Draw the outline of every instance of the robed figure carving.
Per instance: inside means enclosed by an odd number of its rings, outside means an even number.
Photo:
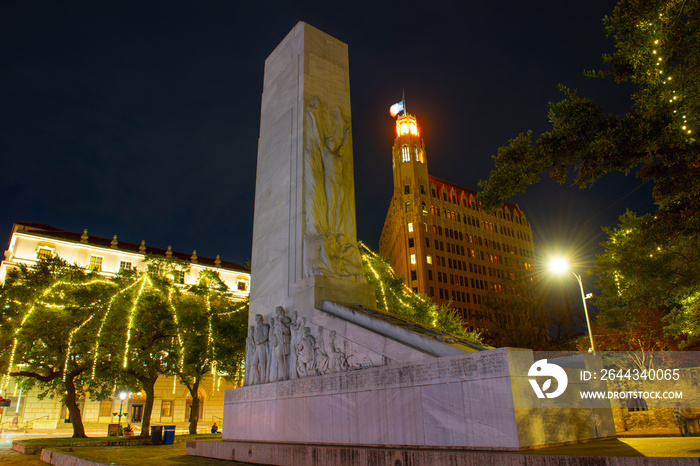
[[[314,96],[309,99],[305,108],[304,155],[304,181],[305,191],[303,276],[307,277],[318,275],[364,281],[360,256],[355,237],[354,192],[352,173],[352,152],[350,130],[350,124],[337,105],[326,109],[319,98]]]

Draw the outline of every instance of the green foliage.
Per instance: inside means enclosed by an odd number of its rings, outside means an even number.
[[[508,198],[538,181],[540,173],[547,172],[563,184],[569,171],[575,172],[575,184],[585,187],[606,173],[617,171],[627,174],[637,166],[641,177],[655,181],[655,199],[662,209],[669,209],[682,200],[697,206],[699,151],[695,135],[699,131],[700,87],[697,76],[700,65],[700,43],[697,39],[700,28],[700,1],[692,0],[670,4],[659,1],[621,0],[610,17],[604,19],[607,31],[615,39],[616,53],[604,56],[608,69],[597,72],[587,72],[588,76],[613,77],[618,81],[630,81],[638,87],[632,95],[632,108],[624,115],[609,114],[593,100],[578,96],[576,92],[560,86],[565,97],[558,103],[550,103],[549,117],[553,128],[533,140],[531,132],[521,134],[499,150],[494,158],[496,169],[487,181],[479,183],[484,191],[479,195],[486,208],[495,208]]]
[[[200,379],[210,371],[218,374],[218,366],[233,378],[241,370],[247,320],[247,304],[234,301],[217,273],[209,271],[201,272],[197,284],[185,290],[174,283],[180,272],[189,268],[188,263],[149,256],[147,272],[123,271],[110,280],[56,258],[40,260],[34,267],[26,267],[10,272],[0,292],[0,305],[4,306],[0,325],[0,363],[5,375],[19,363],[24,365],[12,375],[25,377],[24,385],[41,384],[45,396],[57,395],[75,399],[79,391],[88,390],[92,398],[102,399],[111,396],[114,385],[142,385],[147,395],[147,405],[153,399],[152,387],[159,374],[177,373],[187,382],[192,377]],[[148,418],[144,412],[144,426]]]
[[[388,260],[369,250],[364,244],[360,242],[360,249],[364,273],[368,283],[375,288],[377,295],[377,306],[381,309],[410,321],[480,343],[481,338],[478,332],[471,332],[466,329],[462,320],[449,306],[439,306],[431,301],[429,297],[419,293],[415,293],[404,285],[404,279],[393,272]]]
[[[597,304],[601,312],[601,325],[618,332],[634,315],[663,315],[666,335],[682,338],[681,346],[697,341],[699,317],[696,286],[700,260],[697,253],[697,238],[700,231],[700,150],[696,136],[700,128],[700,39],[700,0],[687,0],[679,2],[620,0],[611,15],[604,19],[606,30],[615,42],[615,53],[604,56],[605,70],[586,72],[589,77],[613,78],[618,82],[632,82],[631,108],[623,115],[607,113],[598,103],[562,86],[563,100],[549,104],[550,130],[536,137],[531,132],[523,133],[498,150],[494,158],[496,168],[487,180],[479,183],[483,190],[478,197],[489,210],[539,180],[540,174],[545,173],[563,183],[572,172],[577,186],[585,187],[609,172],[636,173],[639,177],[654,183],[653,197],[658,209],[654,215],[637,218],[629,213],[622,217],[620,227],[606,231],[611,239],[603,244],[607,251],[599,259],[603,292]]]
[[[601,309],[597,321],[611,333],[619,336],[611,344],[620,349],[641,349],[649,347],[667,350],[679,349],[700,341],[698,333],[700,321],[700,270],[697,266],[700,262],[700,238],[696,235],[676,234],[673,241],[668,241],[667,232],[656,227],[656,219],[651,215],[637,217],[633,212],[628,212],[620,218],[620,223],[615,229],[604,229],[610,238],[603,245],[606,251],[598,257],[596,263],[599,273],[598,284],[603,292],[595,304]],[[632,338],[629,348],[621,348],[628,337]]]

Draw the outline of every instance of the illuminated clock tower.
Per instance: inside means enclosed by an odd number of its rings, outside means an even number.
[[[387,256],[393,258],[392,265],[397,273],[407,278],[407,284],[412,284],[414,291],[429,293],[427,286],[428,263],[422,260],[427,231],[428,211],[430,204],[429,179],[424,141],[420,136],[418,124],[415,116],[403,112],[396,120],[396,136],[392,150],[392,162],[394,182],[394,191],[390,209],[393,213],[392,218],[398,220],[390,225],[386,225],[380,243],[380,250]]]
[[[411,290],[429,295],[435,303],[448,306],[464,318],[470,328],[487,329],[498,317],[490,304],[516,292],[511,281],[523,273],[531,273],[534,254],[531,226],[519,206],[507,203],[492,211],[484,211],[477,200],[475,191],[429,174],[425,146],[416,117],[407,113],[403,101],[392,108],[391,114],[396,117],[396,133],[392,151],[392,164],[394,191],[379,242],[379,253],[389,259],[394,271],[405,278],[405,283]]]

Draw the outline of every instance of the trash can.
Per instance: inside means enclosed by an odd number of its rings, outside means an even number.
[[[150,443],[152,445],[159,445],[163,443],[163,426],[159,425],[157,426],[151,426]]]
[[[175,429],[176,425],[166,425],[164,426],[163,427],[163,444],[169,445],[174,443]]]

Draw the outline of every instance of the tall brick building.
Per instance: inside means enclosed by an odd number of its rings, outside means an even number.
[[[508,282],[522,271],[532,270],[534,251],[531,227],[519,205],[507,204],[492,212],[483,211],[476,199],[476,192],[436,177],[429,174],[425,145],[420,135],[416,118],[405,113],[397,117],[396,126],[397,133],[392,152],[394,191],[379,243],[379,253],[390,259],[395,271],[406,278],[406,284],[414,290],[427,294],[438,304],[451,302],[451,307],[458,311],[472,328],[483,328],[485,321],[492,319],[491,311],[484,306],[488,297],[498,297],[500,293],[515,292]]]

